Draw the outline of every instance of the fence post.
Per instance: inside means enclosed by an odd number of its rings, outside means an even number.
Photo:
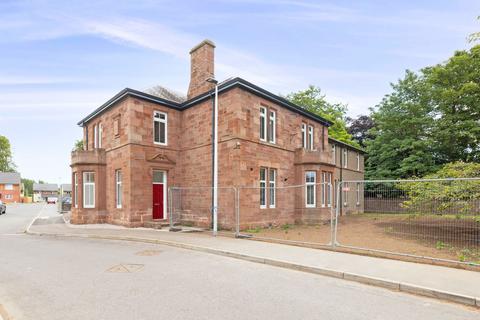
[[[168,195],[169,211],[170,229],[174,228],[173,219],[173,205],[172,198],[173,200],[172,193],[172,187],[169,187],[168,190]]]
[[[343,183],[343,181],[339,181],[337,188],[337,192],[336,203],[337,203],[335,212],[334,227],[332,246],[332,247],[334,250],[336,246],[338,242],[337,243],[338,224],[338,220],[341,203],[340,194],[341,196],[341,190]]]

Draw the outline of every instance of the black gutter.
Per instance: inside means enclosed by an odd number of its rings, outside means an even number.
[[[114,104],[128,96],[132,96],[169,107],[181,111],[189,108],[209,98],[214,93],[214,89],[207,92],[182,103],[178,103],[151,95],[143,92],[128,88],[127,87],[79,122],[78,125],[82,126],[96,116],[100,114]],[[255,94],[270,101],[280,105],[292,111],[300,114],[310,119],[320,123],[328,127],[332,125],[333,123],[313,113],[306,110],[282,97],[278,96],[241,78],[237,77],[226,81],[220,84],[218,88],[219,93],[227,91],[236,87],[239,87]]]

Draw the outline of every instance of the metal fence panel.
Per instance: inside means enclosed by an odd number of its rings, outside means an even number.
[[[301,243],[315,245],[330,245],[332,240],[332,220],[335,216],[332,208],[334,203],[333,194],[333,187],[331,183],[312,183],[303,185],[279,187],[262,186],[256,187],[244,187],[238,188],[239,196],[239,215],[237,225],[240,235],[259,239],[274,240],[282,242]]]
[[[205,230],[212,230],[213,194],[213,187],[169,187],[169,208],[170,228],[175,231],[184,230],[200,231]],[[218,206],[217,210],[218,222],[218,230],[231,231],[235,230],[236,212],[236,197],[237,193],[235,187],[218,187]]]
[[[480,179],[471,179],[393,180],[375,181],[345,181],[340,183],[337,190],[337,197],[335,243],[340,246],[398,254],[476,264],[480,264]]]

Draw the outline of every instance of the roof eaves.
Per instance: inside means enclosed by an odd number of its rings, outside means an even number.
[[[328,139],[329,141],[333,141],[334,143],[339,144],[346,147],[353,149],[362,153],[364,154],[368,153],[366,151],[362,149],[352,145],[336,139],[329,137]]]
[[[96,109],[86,117],[77,123],[77,125],[82,126],[89,121],[123,99],[128,96],[132,96],[152,102],[164,105],[171,108],[181,110],[180,104],[175,102],[171,101],[149,94],[129,88],[125,88],[118,93],[110,99],[105,103]]]
[[[327,126],[331,126],[334,123],[304,109],[297,105],[291,102],[286,99],[272,93],[247,81],[241,78],[237,77],[220,84],[218,89],[219,93],[229,90],[235,87],[239,86],[247,90],[265,98],[273,102],[280,104],[288,109],[301,114],[311,119],[321,123]],[[209,91],[191,99],[186,101],[182,105],[182,109],[186,109],[212,96],[214,91],[213,89]]]

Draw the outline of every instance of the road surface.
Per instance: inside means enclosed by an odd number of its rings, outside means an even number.
[[[409,319],[446,319],[479,319],[480,313],[476,309],[332,278],[193,251],[159,245],[117,241],[57,238],[26,235],[22,233],[35,216],[56,216],[54,205],[10,205],[7,214],[0,216],[0,303],[16,320],[27,319],[37,320],[72,319],[310,319]]]

